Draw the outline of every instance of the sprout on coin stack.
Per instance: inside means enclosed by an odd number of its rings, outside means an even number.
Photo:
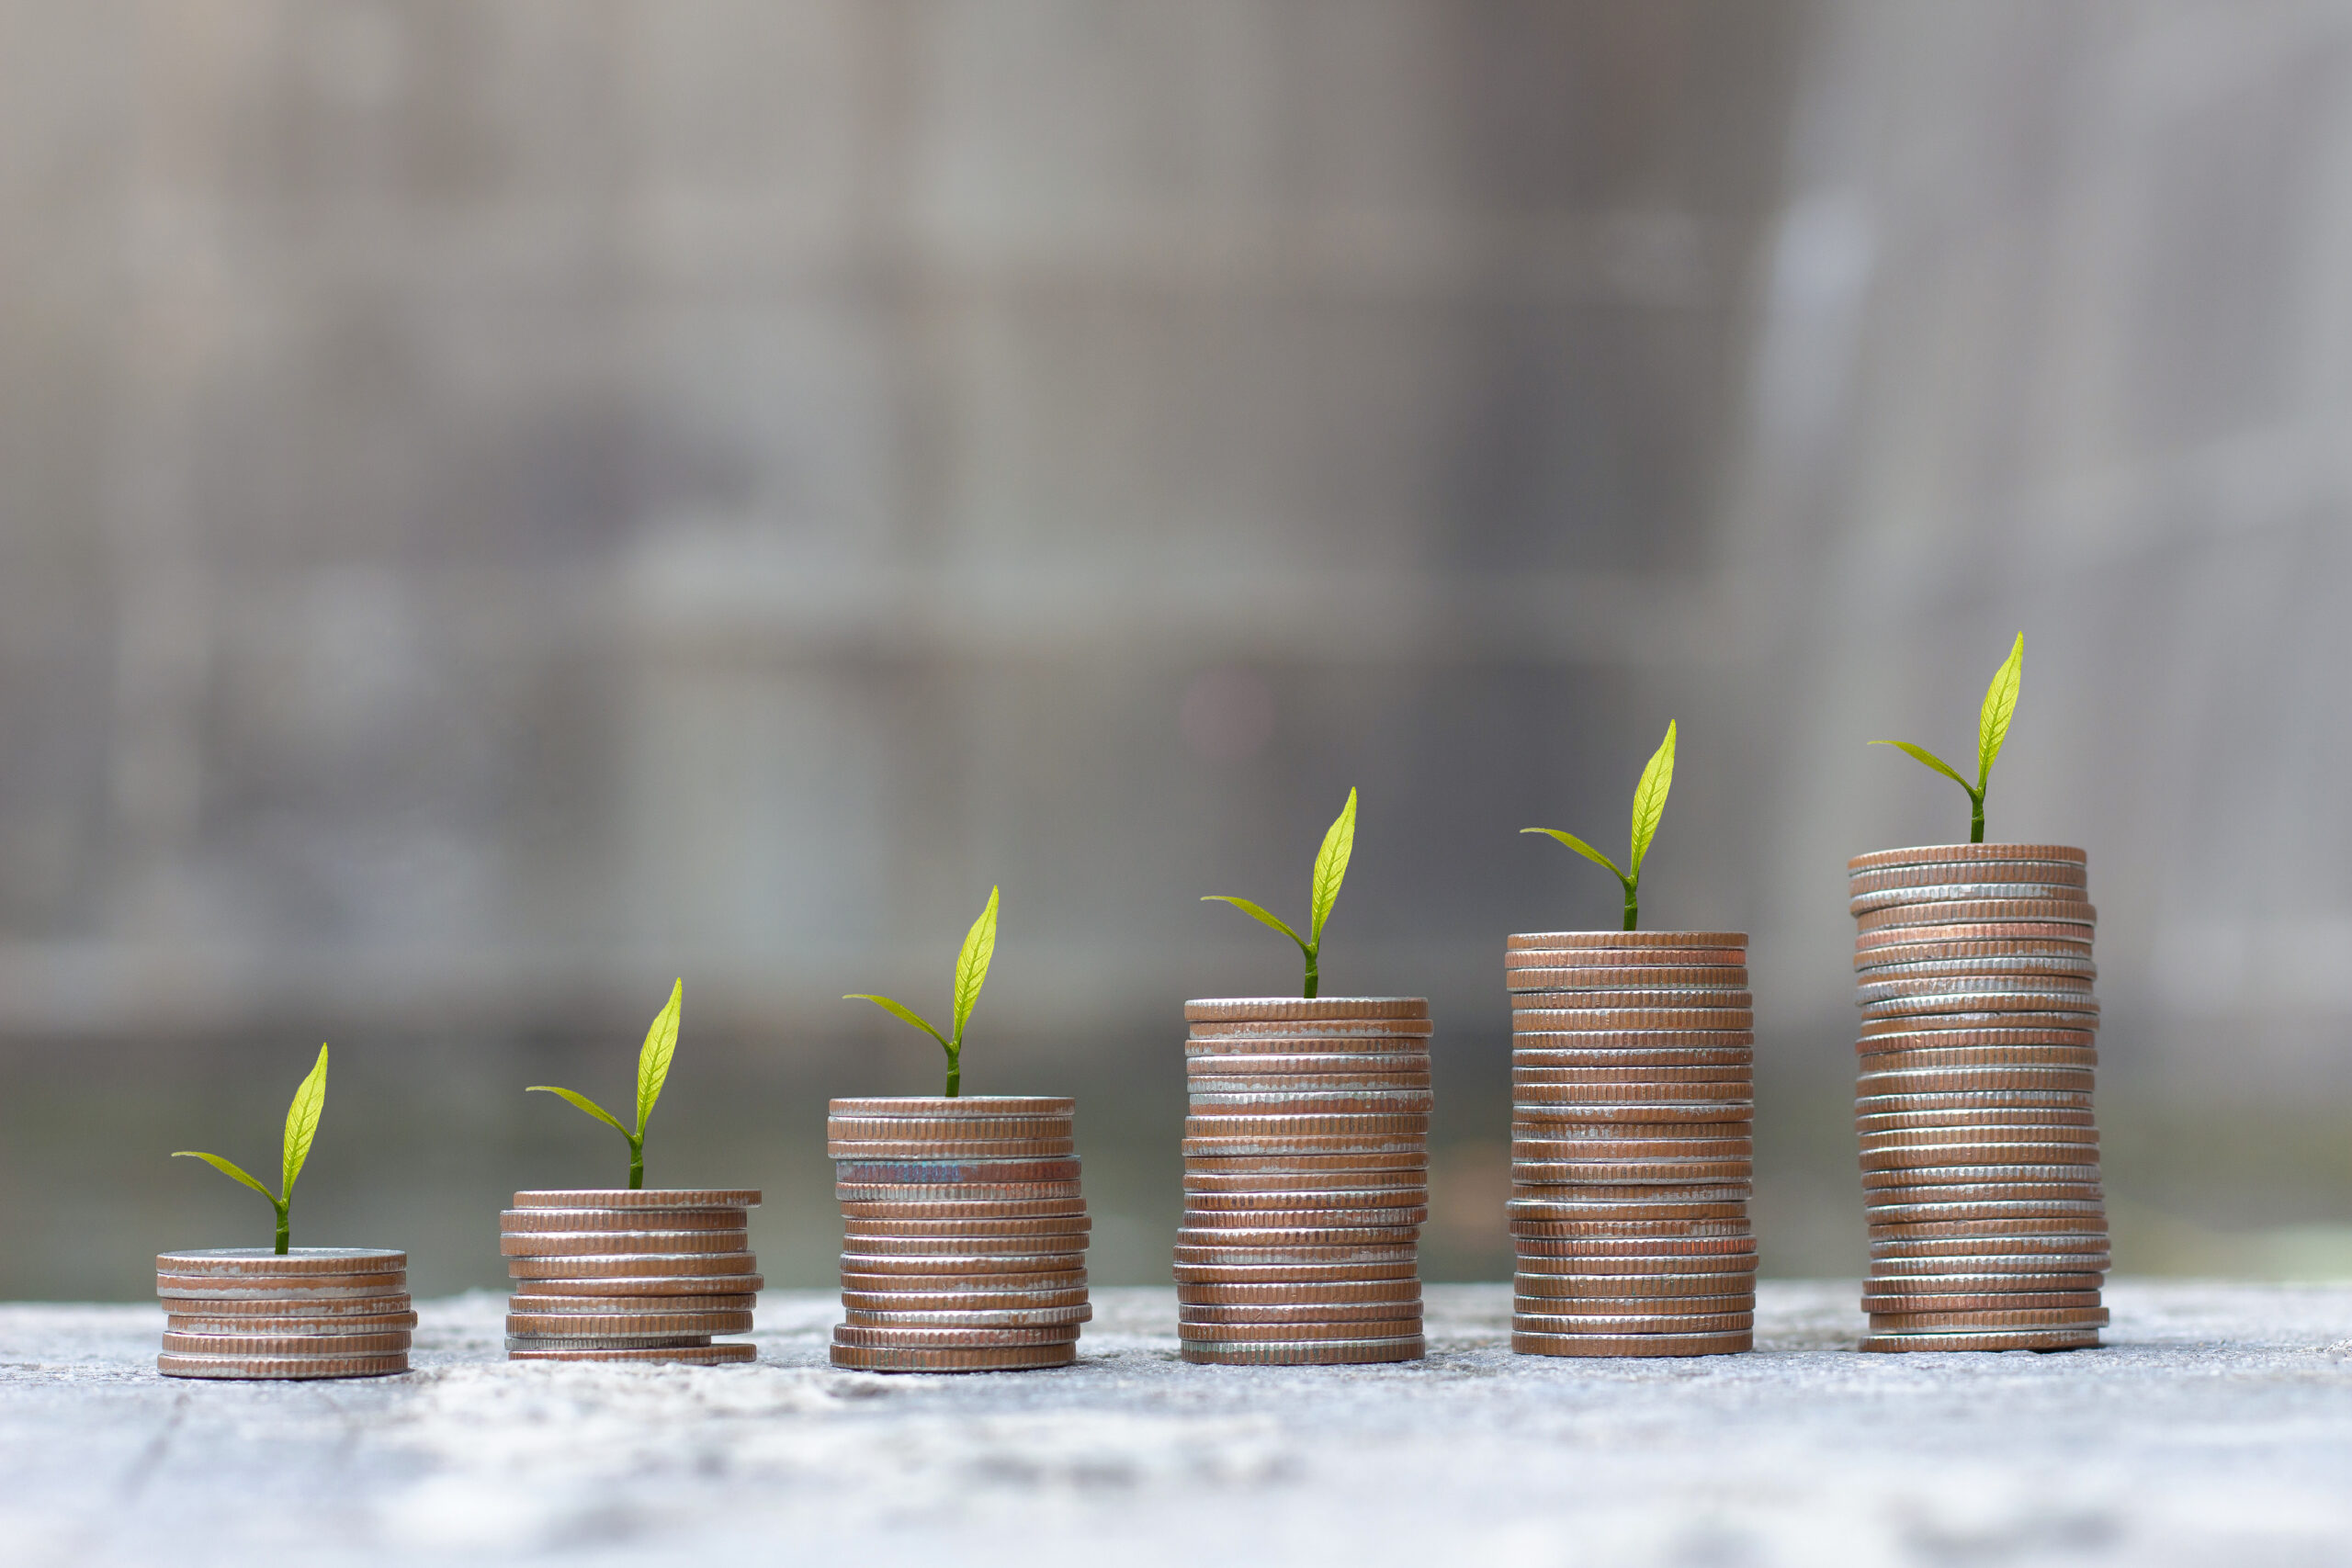
[[[1001,896],[995,890],[967,931],[955,966],[949,1031],[943,1032],[912,1010],[886,997],[857,993],[842,999],[870,1001],[932,1037],[946,1054],[944,1095],[834,1100],[827,1131],[846,1234],[840,1263],[844,1322],[834,1328],[831,1359],[837,1368],[888,1372],[952,1372],[1047,1369],[1072,1363],[1082,1324],[1091,1316],[1084,1262],[1090,1231],[1074,1142],[1073,1099],[961,1095],[960,1056],[965,1032],[989,970],[996,937]]]
[[[314,1066],[295,1091],[284,1125],[279,1190],[276,1193],[232,1162],[218,1155],[179,1150],[173,1157],[196,1157],[261,1194],[275,1209],[277,1226],[273,1247],[193,1250],[158,1255],[157,1291],[168,1315],[158,1370],[165,1376],[216,1379],[315,1379],[376,1376],[406,1371],[415,1318],[406,1283],[404,1252],[371,1248],[291,1248],[290,1197],[316,1137],[324,1100],[330,1053],[323,1044]]]
[[[2099,1292],[2109,1254],[2092,1100],[2098,1007],[2093,992],[2095,910],[2087,899],[2086,856],[2078,847],[1984,842],[1985,788],[2015,714],[2021,684],[2022,635],[1991,681],[1980,711],[1976,783],[1920,747],[1888,741],[1966,789],[1972,803],[1972,841],[1868,853],[1849,861],[1860,1030],[1856,1114],[1872,1260],[1862,1301],[1872,1328],[1862,1348],[1879,1351],[2057,1349],[2094,1346],[2108,1317]]]
[[[622,1133],[630,1148],[629,1185],[626,1189],[520,1191],[501,1219],[501,1247],[513,1281],[505,1343],[511,1359],[662,1362],[705,1365],[754,1361],[757,1348],[748,1342],[714,1342],[713,1336],[749,1333],[761,1279],[748,1239],[748,1209],[762,1201],[753,1190],[648,1190],[642,1185],[645,1130],[676,1053],[683,993],[682,979],[652,1022],[639,1055],[633,1128],[582,1094],[551,1086],[530,1086],[530,1091],[553,1093]]]
[[[1746,1206],[1752,1190],[1752,1005],[1745,964],[1745,932],[1638,931],[1638,881],[1672,785],[1678,730],[1672,722],[1635,787],[1627,866],[1563,829],[1533,829],[1610,870],[1624,891],[1622,930],[1519,934],[1507,939],[1506,979],[1513,1008],[1512,1188],[1509,1206],[1516,1261],[1512,1348],[1521,1353],[1564,1356],[1693,1356],[1752,1348],[1756,1246]]]
[[[1318,997],[1321,938],[1351,860],[1358,801],[1352,789],[1313,863],[1306,936],[1250,900],[1213,895],[1291,938],[1306,958],[1304,997],[1204,999],[1186,1003],[1189,1110],[1183,1142],[1185,1211],[1175,1250],[1182,1357],[1192,1363],[1250,1365],[1348,1364],[1419,1359],[1425,1352],[1418,1254],[1419,1228],[1427,1216],[1427,1134],[1431,1105],[1429,1009],[1424,998]]]

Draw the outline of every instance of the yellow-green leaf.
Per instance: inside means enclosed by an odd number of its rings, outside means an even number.
[[[254,1178],[224,1157],[210,1154],[194,1151],[175,1151],[171,1157],[194,1157],[206,1162],[223,1174],[249,1187],[271,1201],[274,1206],[279,1201],[278,1198]]]
[[[1634,795],[1628,876],[1638,879],[1642,863],[1659,826],[1673,778],[1677,736],[1677,726],[1671,719],[1663,741],[1645,765]]]
[[[948,1038],[909,1008],[887,997],[866,994],[849,994],[841,999],[860,999],[869,1001],[916,1028],[929,1034],[945,1049],[954,1052]]]
[[[1228,896],[1204,896],[1202,901],[1214,901],[1224,902],[1239,909],[1252,918],[1287,936],[1306,951],[1308,944],[1295,930],[1278,917],[1250,900]]]
[[[632,1137],[628,1128],[611,1113],[586,1097],[570,1089],[553,1086],[528,1086],[526,1092],[547,1092],[555,1094],[582,1111],[601,1120],[623,1134],[624,1137]]]
[[[1342,810],[1328,830],[1314,863],[1311,885],[1310,930],[1306,946],[1318,950],[1321,931],[1340,892],[1351,855],[1357,812],[1357,792],[1351,786]]]
[[[1980,793],[1984,789],[1993,765],[2004,743],[2015,712],[2021,685],[2022,632],[2016,637],[2010,654],[1994,674],[1981,707],[1979,737],[1980,770],[1976,789]]]
[[[965,1028],[987,977],[992,959],[1000,909],[1000,889],[993,886],[986,907],[968,930],[956,964],[953,998],[953,1041],[959,1050]]]
[[[281,1197],[288,1199],[315,1138],[323,1107],[329,1062],[329,1047],[323,1043],[312,1070],[300,1083],[289,1106],[284,1129]]]
[[[1891,746],[1896,748],[1929,768],[1953,780],[1973,795],[1975,789],[1947,762],[1925,749],[1908,742],[1891,740],[1873,740],[1868,744]]]
[[[638,1072],[636,1100],[637,1133],[640,1138],[665,1082],[677,1045],[682,1005],[683,977],[674,982],[672,995],[652,1021],[641,1049]]]
[[[1609,870],[1622,881],[1625,880],[1625,874],[1609,856],[1578,837],[1564,830],[1543,828],[1521,829],[1521,833],[1531,833],[1547,835],[1569,849]]]

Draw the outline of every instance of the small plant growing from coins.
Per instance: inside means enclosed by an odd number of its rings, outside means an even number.
[[[1290,938],[1300,948],[1304,960],[1304,998],[1316,999],[1319,985],[1319,952],[1324,925],[1340,892],[1351,855],[1357,809],[1357,792],[1351,787],[1340,815],[1329,828],[1315,860],[1310,881],[1309,933],[1304,937],[1276,915],[1250,900],[1232,896],[1204,896],[1201,901],[1225,902]]]
[[[280,1190],[274,1195],[262,1182],[225,1157],[198,1151],[175,1151],[172,1157],[192,1157],[203,1160],[221,1173],[256,1191],[271,1203],[276,1213],[275,1254],[288,1255],[290,1236],[289,1208],[294,1185],[314,1141],[323,1106],[329,1062],[329,1049],[323,1043],[313,1067],[299,1086],[288,1111],[283,1135]]]
[[[1951,779],[1966,791],[1972,803],[1971,843],[1984,842],[1984,806],[1990,771],[2004,743],[2015,712],[2021,684],[2022,633],[2018,633],[2007,658],[1996,671],[1980,708],[1979,735],[1979,769],[1974,784],[1951,765],[1921,746],[1897,740],[1873,740],[1869,744],[1894,746],[1927,767]]]
[[[953,1099],[960,1095],[960,1055],[966,1027],[988,975],[995,943],[1000,905],[1000,889],[992,886],[987,905],[967,931],[955,966],[952,1000],[952,1031],[944,1033],[903,1004],[888,998],[871,994],[846,994],[842,999],[868,1000],[937,1041],[947,1056],[944,1096]]]
[[[676,1050],[682,1004],[683,978],[674,982],[672,996],[652,1021],[641,1049],[637,1077],[635,1130],[591,1100],[574,1090],[554,1086],[528,1086],[526,1092],[548,1092],[559,1096],[583,1112],[612,1126],[628,1140],[630,1151],[629,1190],[643,1189],[643,1149],[647,1123],[663,1086]]]
[[[1628,867],[1622,870],[1611,857],[1574,834],[1557,829],[1528,828],[1521,832],[1544,834],[1612,873],[1618,879],[1623,891],[1623,931],[1636,931],[1639,915],[1638,887],[1644,861],[1658,829],[1673,779],[1677,738],[1676,723],[1670,720],[1663,741],[1646,763],[1637,784],[1633,801]]]

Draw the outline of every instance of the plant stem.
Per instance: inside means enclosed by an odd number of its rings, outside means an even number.
[[[643,1145],[641,1135],[630,1137],[631,1157],[629,1186],[630,1190],[642,1190],[643,1181]]]
[[[1625,893],[1623,919],[1623,930],[1629,932],[1636,930],[1639,911],[1637,889],[1637,879],[1625,879],[1623,883]]]
[[[958,1098],[960,1094],[960,1055],[958,1052],[951,1050],[948,1055],[948,1065],[945,1081],[944,1095],[948,1098]]]
[[[280,1256],[288,1254],[290,1231],[289,1217],[290,1200],[276,1201],[277,1220],[275,1241],[275,1254]]]
[[[1316,949],[1306,950],[1303,996],[1306,999],[1317,999],[1319,985],[1318,954]]]
[[[1981,843],[1984,841],[1984,793],[1980,790],[1972,792],[1972,843]]]

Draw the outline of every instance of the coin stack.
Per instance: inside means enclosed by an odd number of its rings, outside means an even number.
[[[1509,937],[1505,964],[1513,1009],[1513,1104],[1510,1225],[1517,1255],[1512,1346],[1520,1353],[1562,1356],[1687,1356],[1752,1349],[1757,1252],[1746,1205],[1752,1190],[1753,1020],[1742,932],[1617,932],[1529,933]]]
[[[708,1365],[755,1361],[757,1348],[747,1342],[713,1342],[713,1336],[746,1333],[752,1327],[755,1293],[763,1284],[748,1238],[748,1209],[762,1201],[757,1190],[578,1190],[516,1192],[514,1208],[502,1213],[501,1247],[513,1284],[504,1340],[510,1359],[656,1362]]]
[[[377,1376],[407,1371],[415,1317],[408,1292],[404,1252],[373,1248],[300,1248],[280,1256],[270,1249],[237,1248],[166,1253],[157,1258],[157,1292],[168,1315],[157,1368],[164,1376],[221,1379],[324,1379]]]
[[[833,1330],[831,1359],[835,1367],[875,1371],[931,1372],[1028,1370],[1071,1365],[1082,1324],[1091,1316],[1084,1263],[1090,1231],[1074,1139],[1075,1100],[1067,1097],[956,1097],[839,1099],[831,1102],[828,1133],[844,1225],[841,1269],[844,1321]]]
[[[1877,1351],[2052,1349],[2094,1346],[2108,1317],[2099,1295],[2109,1254],[2092,1103],[2098,1007],[2093,993],[2095,910],[2087,900],[2085,852],[2056,845],[1969,844],[1886,851],[1849,862],[1861,1024],[1856,1111],[1872,1260],[1862,1300],[1872,1327],[1861,1348]]]
[[[1425,1353],[1418,1255],[1419,1228],[1427,1216],[1427,1136],[1431,1103],[1429,1043],[1433,1028],[1423,998],[1243,998],[1187,1003],[1189,1114],[1183,1141],[1185,1212],[1175,1251],[1182,1358],[1192,1363],[1263,1365],[1342,1364],[1419,1359]]]

